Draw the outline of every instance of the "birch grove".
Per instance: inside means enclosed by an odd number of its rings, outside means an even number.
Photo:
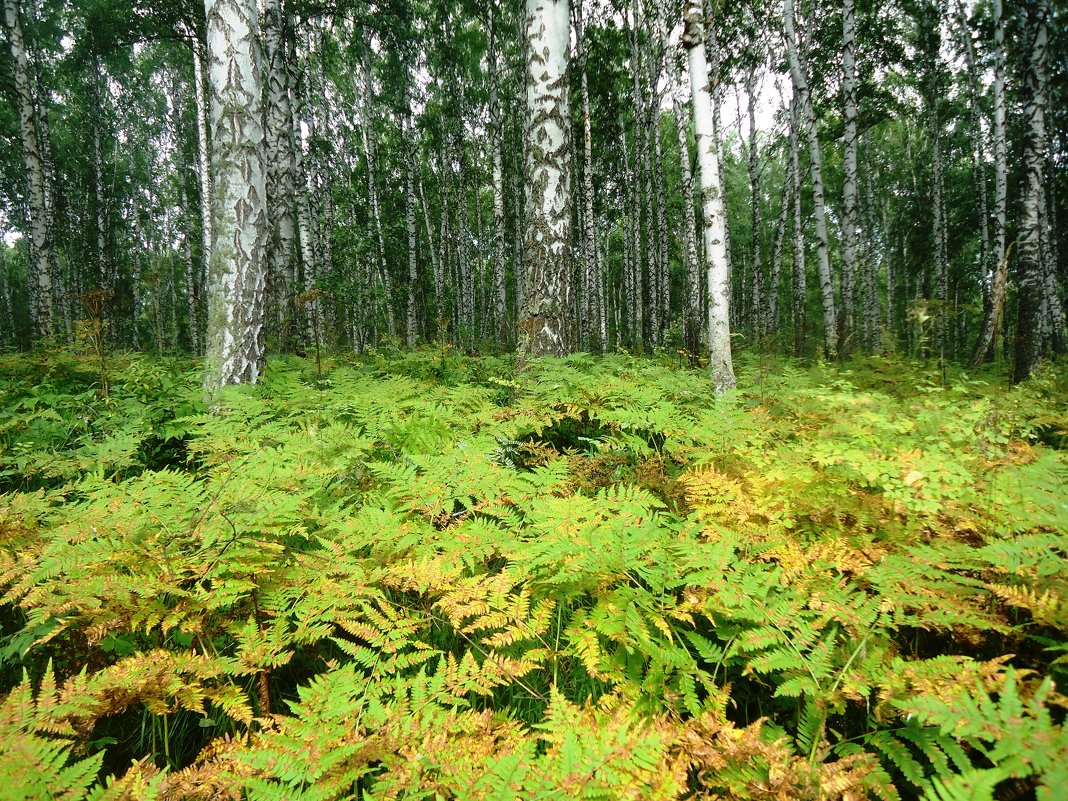
[[[0,222],[4,229],[2,341],[18,348],[75,341],[91,308],[105,323],[107,347],[207,354],[214,374],[226,364],[230,381],[252,381],[268,353],[372,353],[402,347],[537,356],[622,350],[712,367],[720,391],[729,386],[728,366],[754,352],[832,359],[887,352],[1014,375],[1019,380],[1066,348],[1063,243],[1068,200],[1065,59],[1068,11],[1036,1],[1014,7],[949,0],[894,0],[878,7],[849,0],[786,0],[734,6],[703,0],[553,0],[468,4],[458,0],[385,0],[342,8],[265,0],[260,13],[231,2],[211,4],[205,19],[148,8],[123,37],[105,35],[123,22],[121,8],[71,0],[63,7],[4,0],[2,32],[8,83],[0,98],[1,141]],[[698,33],[705,62],[692,66]]]

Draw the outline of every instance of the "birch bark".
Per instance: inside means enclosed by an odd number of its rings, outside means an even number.
[[[47,180],[45,161],[37,117],[39,112],[34,101],[30,72],[29,55],[23,38],[19,0],[4,0],[4,21],[14,68],[14,80],[24,167],[28,189],[28,201],[33,261],[33,305],[31,312],[36,334],[44,338],[55,333],[54,325],[53,268],[55,263],[54,250],[54,231],[50,223],[50,186]]]
[[[784,25],[790,69],[808,142],[817,242],[818,272],[823,313],[824,343],[825,356],[835,359],[838,349],[838,327],[832,274],[830,264],[821,152],[814,110],[804,64],[799,49],[794,23],[794,9],[793,0],[784,0]]]
[[[855,62],[855,21],[854,0],[843,0],[842,88],[844,111],[843,158],[842,287],[842,300],[841,341],[847,342],[854,329],[857,223],[858,176],[857,171],[857,80]]]
[[[527,203],[527,231],[524,251],[527,273],[527,286],[519,322],[519,349],[523,356],[564,355],[572,350],[570,310],[572,305],[571,246],[571,148],[568,73],[570,49],[570,17],[568,0],[526,0],[526,13]]]
[[[713,123],[712,101],[704,45],[703,8],[698,0],[690,0],[685,15],[683,41],[688,53],[691,91],[697,144],[699,175],[702,192],[702,224],[708,273],[710,366],[715,394],[720,396],[735,386],[731,349],[729,316],[730,294],[730,276],[726,258],[726,216]]]
[[[256,382],[264,365],[265,253],[268,231],[266,206],[261,74],[258,62],[256,39],[258,22],[255,4],[249,0],[206,0],[208,77],[211,94],[211,115],[215,190],[212,209],[213,238],[209,268],[209,301],[206,388],[211,393],[228,384]]]

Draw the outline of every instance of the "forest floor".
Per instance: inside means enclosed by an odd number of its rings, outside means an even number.
[[[716,403],[707,374],[670,361],[619,355],[542,361],[517,375],[513,360],[429,350],[325,360],[273,359],[262,386],[227,390],[215,415],[205,407],[195,361],[126,355],[106,364],[108,393],[93,358],[59,351],[1,358],[0,375],[0,797],[15,799],[679,799],[1060,799],[1068,778],[1065,683],[1068,663],[1068,369],[1048,367],[1016,389],[985,376],[882,357],[832,367],[742,355],[738,392]]]

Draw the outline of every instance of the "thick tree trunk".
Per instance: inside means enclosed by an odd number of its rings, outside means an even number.
[[[569,317],[572,303],[571,246],[571,145],[568,87],[568,64],[570,52],[570,20],[568,0],[526,0],[527,209],[526,218],[527,232],[524,250],[527,272],[527,287],[519,321],[519,349],[523,356],[563,355],[571,351],[573,339]]]
[[[209,302],[206,388],[210,393],[228,384],[256,382],[264,365],[265,258],[268,230],[266,207],[261,75],[258,62],[256,39],[258,24],[255,4],[247,0],[206,0],[208,77],[211,94],[211,109],[214,187],[213,212],[213,238],[209,271]]]
[[[830,264],[821,152],[814,110],[807,78],[799,50],[794,25],[794,13],[793,0],[784,0],[784,25],[790,69],[796,91],[802,121],[808,141],[817,243],[818,273],[823,313],[825,355],[829,358],[835,358],[838,350],[838,333],[833,281]]]
[[[50,185],[47,179],[44,149],[31,80],[29,55],[24,41],[20,16],[19,0],[4,0],[4,24],[12,57],[23,160],[28,188],[28,200],[33,262],[31,295],[34,299],[31,314],[36,335],[46,337],[55,333],[54,318],[55,307],[53,293],[55,254],[54,230],[50,222]]]
[[[702,5],[696,0],[690,0],[685,17],[684,44],[688,52],[691,89],[697,145],[699,174],[702,192],[702,221],[709,286],[709,331],[710,365],[714,389],[717,396],[735,387],[731,349],[729,315],[730,295],[730,276],[726,258],[726,215],[713,122],[712,100],[705,56]]]
[[[1037,365],[1042,356],[1043,305],[1046,293],[1042,247],[1042,215],[1044,211],[1044,187],[1046,138],[1045,117],[1047,100],[1046,89],[1046,63],[1050,9],[1047,0],[1028,0],[1023,5],[1026,21],[1022,43],[1024,63],[1023,97],[1024,141],[1023,165],[1024,176],[1019,239],[1019,304],[1013,381],[1019,382],[1027,378]]]

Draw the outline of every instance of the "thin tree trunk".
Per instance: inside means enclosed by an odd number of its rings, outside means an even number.
[[[781,264],[789,215],[792,194],[793,174],[793,164],[792,159],[788,157],[784,175],[779,216],[777,221],[770,270],[770,284],[768,294],[766,326],[767,333],[777,337],[779,330],[779,298],[781,283]]]
[[[417,291],[419,280],[418,276],[416,202],[415,175],[418,165],[415,135],[409,111],[405,110],[403,114],[403,127],[407,149],[405,209],[408,251],[408,289],[406,331],[408,347],[412,347],[416,344],[418,336],[417,307]]]
[[[686,349],[695,355],[700,349],[701,315],[701,278],[697,244],[694,184],[690,166],[689,123],[686,111],[678,95],[679,81],[677,65],[674,59],[668,62],[669,48],[667,32],[668,13],[662,4],[659,29],[661,57],[663,61],[662,70],[672,85],[670,91],[680,157],[680,176],[683,190],[684,206],[683,249],[686,266],[687,290],[684,313],[684,340]]]
[[[750,183],[751,205],[751,228],[752,232],[751,253],[752,293],[751,300],[755,332],[758,339],[763,338],[768,330],[768,316],[765,304],[765,294],[761,247],[762,211],[758,135],[756,120],[756,75],[754,69],[747,75],[746,88],[748,102],[747,106],[749,127],[748,156],[748,172]]]
[[[841,341],[845,348],[854,330],[857,223],[858,174],[857,169],[857,80],[855,62],[855,23],[854,0],[843,0],[842,88],[844,111],[844,126],[842,258]]]
[[[507,310],[505,259],[505,239],[506,233],[503,149],[504,123],[499,94],[500,89],[497,65],[498,54],[496,43],[496,8],[494,3],[487,9],[488,23],[488,59],[490,82],[489,104],[492,146],[492,171],[494,222],[492,254],[493,304],[493,317],[497,339],[502,346],[510,341],[510,328]]]
[[[797,38],[794,27],[794,13],[793,0],[784,0],[784,24],[790,69],[809,146],[810,166],[817,240],[818,272],[823,313],[825,355],[829,358],[836,358],[838,349],[837,320],[832,274],[829,257],[829,244],[826,221],[821,151],[813,106],[806,74],[797,43]]]
[[[807,280],[805,260],[801,184],[800,149],[800,104],[799,95],[795,87],[794,94],[791,104],[790,131],[790,171],[793,214],[792,271],[793,293],[794,353],[798,356],[804,355],[807,306]]]
[[[731,350],[729,317],[730,295],[730,277],[726,259],[726,214],[719,168],[719,158],[713,126],[712,99],[705,56],[702,6],[697,0],[690,0],[685,17],[684,44],[688,52],[690,78],[702,197],[702,222],[709,281],[709,332],[710,366],[715,394],[719,396],[736,386]]]
[[[941,0],[931,0],[918,24],[923,26],[923,34],[927,48],[927,89],[926,96],[928,131],[931,149],[932,183],[931,187],[932,227],[935,248],[934,259],[934,299],[936,303],[936,344],[940,357],[945,357],[950,343],[948,323],[949,317],[949,272],[947,247],[946,214],[944,199],[944,168],[942,156],[941,111],[941,101],[944,90],[941,78],[940,51],[941,45]]]
[[[280,341],[284,341],[287,322],[293,318],[298,280],[296,257],[297,232],[294,208],[296,185],[294,165],[295,146],[293,128],[291,64],[286,55],[284,24],[286,20],[281,7],[281,0],[264,0],[263,24],[265,68],[265,131],[266,139],[268,211],[270,226],[268,245],[268,280],[275,309],[275,323]]]
[[[198,40],[193,39],[191,48],[194,72],[194,85],[197,131],[197,173],[200,196],[199,208],[201,225],[200,268],[199,287],[206,287],[207,277],[212,245],[212,184],[209,153],[207,94],[204,77],[201,47]],[[198,353],[203,353],[203,341],[200,335],[200,316],[202,312],[202,303],[197,302]]]

